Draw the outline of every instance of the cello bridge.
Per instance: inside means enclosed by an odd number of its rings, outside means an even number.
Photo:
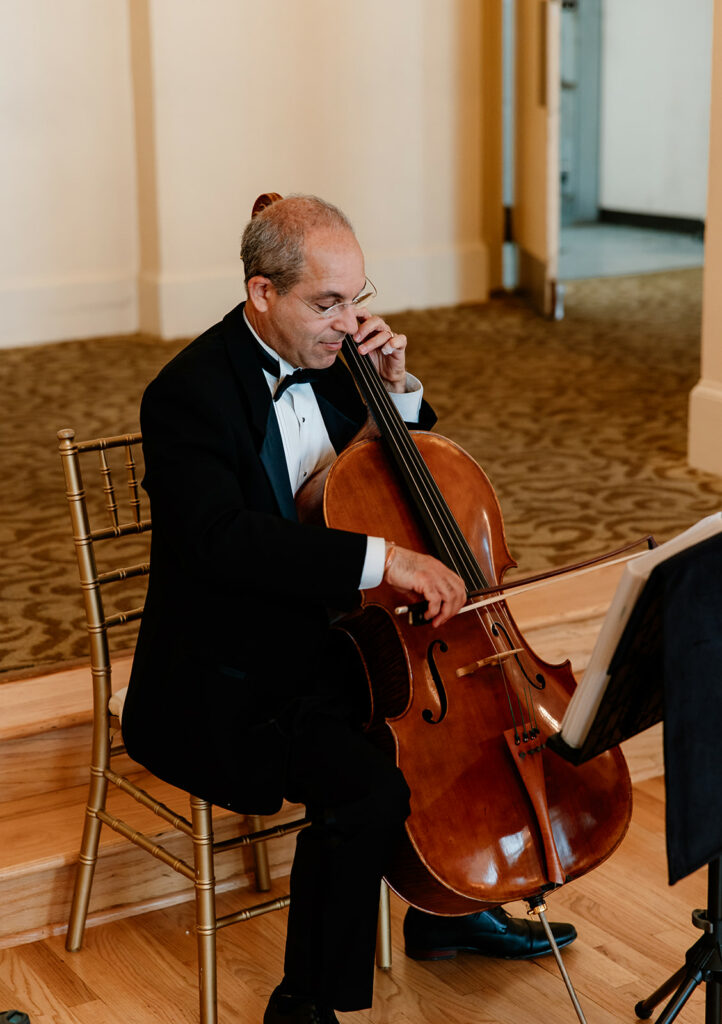
[[[481,668],[492,665],[499,665],[509,658],[523,652],[524,648],[513,648],[508,650],[496,652],[488,657],[478,660],[456,670],[456,677],[459,678],[472,674]]]

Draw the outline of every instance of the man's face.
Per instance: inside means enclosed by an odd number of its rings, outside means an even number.
[[[331,365],[340,351],[344,333],[356,332],[357,322],[354,307],[348,307],[325,319],[308,306],[327,308],[339,302],[350,302],[362,291],[365,281],[364,256],[354,235],[346,230],[317,230],[308,233],[305,240],[305,263],[301,278],[288,293],[280,296],[272,285],[266,287],[260,309],[251,295],[252,309],[248,310],[249,318],[262,339],[293,366],[321,369]]]

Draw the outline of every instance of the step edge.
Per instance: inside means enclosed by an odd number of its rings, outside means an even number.
[[[71,851],[66,849],[47,856],[0,866],[0,885],[25,877],[45,871],[72,866],[78,863],[84,818],[77,833],[77,847]],[[104,824],[102,829],[98,857],[99,861],[106,860],[119,853],[125,852],[132,843],[121,834]],[[167,843],[184,836],[183,832],[157,817],[158,829],[146,830],[145,835],[158,843]],[[221,807],[214,807],[214,822],[216,827],[234,818],[241,819],[249,817]],[[300,809],[289,805],[271,817],[275,823],[280,824],[300,814]],[[190,843],[190,837],[186,837]]]
[[[0,741],[27,737],[91,722],[93,714],[92,703],[92,682],[90,661],[72,667],[43,673],[36,676],[10,680],[0,685]],[[114,658],[113,667],[114,691],[127,685],[132,663],[132,655],[127,652]],[[46,693],[47,688],[56,688],[61,709],[54,714],[48,714],[48,699],[52,704],[53,696]],[[7,724],[8,714],[12,720]]]
[[[97,927],[113,921],[142,915],[150,912],[193,901],[195,892],[190,881],[187,889],[134,903],[121,904],[89,913],[86,923],[86,928]],[[65,934],[68,927],[67,922],[59,922],[5,936],[0,935],[0,950],[28,944],[54,936]],[[216,885],[216,894],[220,895],[239,890],[252,890],[252,872],[224,880]],[[271,868],[271,877],[276,882],[289,876],[290,862],[279,865],[281,870]],[[270,898],[265,892],[258,897]]]

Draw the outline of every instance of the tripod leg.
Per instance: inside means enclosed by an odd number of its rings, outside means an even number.
[[[701,971],[696,971],[693,975],[688,975],[686,980],[680,985],[677,991],[664,1009],[662,1013],[657,1019],[656,1024],[670,1024],[675,1018],[691,995],[695,988],[701,983],[703,979]]]
[[[641,1019],[646,1019],[650,1018],[655,1007],[674,991],[686,976],[686,967],[682,966],[679,970],[658,987],[652,994],[645,999],[638,1002],[635,1006],[634,1011],[637,1017]]]
[[[706,911],[694,910],[691,922],[705,933],[687,952],[685,965],[659,987],[652,995],[636,1004],[635,1012],[639,1018],[646,1019],[650,1017],[655,1006],[671,993],[677,985],[676,991],[655,1024],[670,1024],[680,1011],[696,987],[702,983],[706,982],[706,1003],[705,1024],[722,1024],[722,857],[717,857],[708,863],[708,905]]]

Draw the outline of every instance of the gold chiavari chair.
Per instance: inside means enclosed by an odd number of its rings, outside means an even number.
[[[68,951],[79,950],[83,939],[102,824],[108,826],[194,883],[201,1024],[217,1024],[216,935],[219,928],[288,906],[289,896],[279,897],[221,917],[216,916],[214,869],[214,854],[251,845],[255,862],[255,881],[258,891],[269,891],[271,883],[266,841],[298,830],[306,824],[303,818],[265,829],[261,817],[250,816],[251,832],[215,843],[211,804],[190,794],[190,819],[156,800],[127,777],[112,770],[111,760],[122,751],[121,719],[123,692],[111,693],[111,661],[108,637],[109,630],[141,618],[142,606],[107,615],[102,592],[111,584],[148,575],[148,561],[99,572],[96,562],[96,544],[116,539],[138,537],[151,531],[151,519],[143,517],[136,462],[142,437],[139,433],[76,442],[73,429],[63,429],[58,434],[89,637],[93,693],[93,731],[90,787],[66,943]],[[192,840],[192,863],[180,858],[106,809],[109,783],[117,787]],[[389,907],[387,886],[382,885],[377,964],[384,969],[390,967]],[[109,453],[119,449],[124,459],[128,505],[127,517],[121,512]],[[81,470],[94,457],[98,459],[99,487],[86,493]],[[101,490],[106,524],[96,527],[90,497],[98,497]]]

